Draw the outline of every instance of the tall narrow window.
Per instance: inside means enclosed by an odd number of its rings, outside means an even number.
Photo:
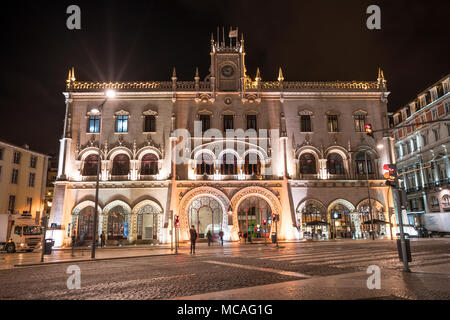
[[[94,116],[89,116],[88,123],[88,132],[91,133],[99,133],[100,129],[100,116],[96,115],[92,115]]]
[[[336,115],[328,115],[328,132],[338,132],[338,116]]]
[[[234,116],[232,115],[224,115],[223,117],[223,121],[224,131],[229,130],[233,130],[234,128]]]
[[[358,114],[356,115],[354,115],[355,125],[355,131],[358,132],[365,132],[366,116],[367,115]]]
[[[17,184],[18,182],[18,180],[19,170],[14,168],[15,169],[12,169],[11,183],[13,184]]]
[[[144,132],[156,132],[156,117],[153,115],[146,115],[144,121]]]
[[[8,209],[10,213],[14,213],[15,208],[15,204],[16,196],[14,195],[10,195],[9,198]]]
[[[250,129],[258,130],[257,129],[257,119],[256,115],[247,115],[247,130]]]
[[[35,173],[30,173],[29,176],[28,186],[30,187],[34,187],[35,185]]]
[[[20,152],[16,151],[15,150],[13,157],[13,163],[16,164],[20,164],[21,154]]]
[[[210,129],[210,115],[202,115],[204,114],[200,115],[200,119],[202,127],[202,132],[204,132]]]
[[[433,130],[435,141],[438,141],[440,138],[439,129],[433,129]]]
[[[300,131],[303,132],[310,132],[312,131],[311,124],[311,116],[309,115],[301,115],[300,118]]]
[[[149,154],[144,155],[141,161],[141,175],[154,175],[158,174],[158,157],[154,154],[151,153]]]
[[[428,143],[427,135],[425,134],[423,135],[422,136],[422,142],[423,144],[421,145],[426,146]]]
[[[355,156],[356,173],[360,175],[365,174],[366,174],[367,171],[369,175],[373,173],[372,166],[371,158],[369,154],[367,154],[367,166],[366,163],[366,156],[364,152],[360,152]],[[366,168],[368,169],[366,172]]]
[[[128,120],[129,116],[127,115],[118,115],[116,121],[116,132],[120,133],[124,133],[128,132]]]
[[[37,157],[33,156],[31,156],[30,161],[30,168],[36,168],[37,162]]]
[[[3,160],[3,150],[5,149],[1,148],[0,149],[0,160]]]
[[[32,214],[31,213],[32,209],[32,200],[34,200],[30,197],[28,197],[27,200],[27,209],[28,213]]]

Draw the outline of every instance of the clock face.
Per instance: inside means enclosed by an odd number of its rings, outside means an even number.
[[[222,75],[226,77],[230,77],[234,74],[234,70],[232,66],[228,65],[224,66],[221,70]]]

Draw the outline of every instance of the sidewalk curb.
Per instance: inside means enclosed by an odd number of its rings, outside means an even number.
[[[116,257],[102,258],[88,259],[68,260],[60,261],[56,261],[40,263],[20,264],[14,265],[14,267],[19,267],[38,266],[60,264],[78,262],[92,262],[108,260],[116,260],[121,259],[138,258],[151,257],[170,256],[174,255],[172,256],[181,255],[179,254],[172,253],[168,254],[164,254],[142,255],[138,256]]]

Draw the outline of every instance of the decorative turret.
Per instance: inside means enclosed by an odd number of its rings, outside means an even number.
[[[381,88],[379,89],[386,89],[386,79],[385,81],[383,70],[380,68],[378,68],[378,79],[377,77],[379,87]]]
[[[76,79],[75,76],[74,67],[70,68],[72,69],[69,69],[68,77],[66,81],[67,88],[71,88],[73,81],[74,83]]]

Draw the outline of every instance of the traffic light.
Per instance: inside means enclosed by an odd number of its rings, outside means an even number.
[[[263,225],[266,225],[267,224],[267,220],[265,219],[263,219]]]
[[[383,170],[385,170],[384,177],[386,180],[386,185],[394,187],[397,187],[397,183],[398,179],[397,169],[395,164],[386,164],[383,166]]]
[[[175,222],[174,220],[175,227],[179,227],[180,223],[179,222],[179,216],[177,215],[175,215]]]
[[[368,136],[370,136],[370,137],[374,138],[373,129],[371,124],[366,124],[365,126],[365,130]]]

